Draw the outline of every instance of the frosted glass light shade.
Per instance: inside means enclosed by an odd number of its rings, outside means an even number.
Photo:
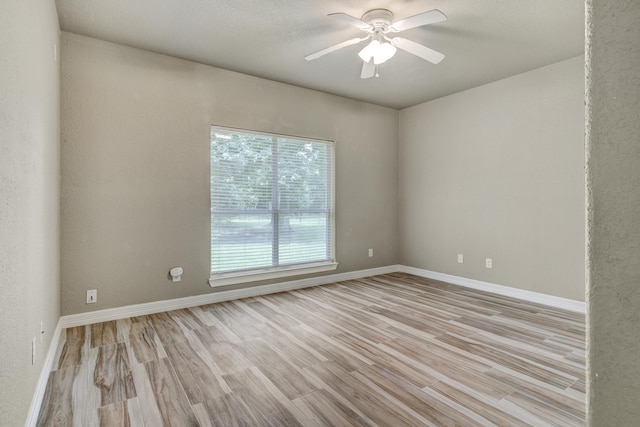
[[[360,51],[358,55],[363,61],[368,63],[378,50],[380,47],[380,42],[377,40],[372,40],[371,42]]]
[[[359,52],[359,56],[364,62],[369,63],[373,57],[374,63],[375,65],[381,64],[385,62],[395,55],[397,49],[389,43],[387,42],[380,43],[378,40],[372,40],[368,45]]]
[[[380,45],[377,51],[374,55],[374,64],[380,64],[385,62],[393,57],[396,53],[397,49],[389,43],[385,42]]]

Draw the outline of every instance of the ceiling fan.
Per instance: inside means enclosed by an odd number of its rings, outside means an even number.
[[[434,64],[441,62],[445,55],[427,47],[407,39],[400,37],[389,38],[388,33],[396,33],[417,27],[444,21],[448,18],[440,11],[435,9],[393,22],[393,13],[385,9],[374,9],[368,11],[359,19],[344,13],[334,13],[327,15],[345,23],[354,26],[367,33],[365,37],[351,39],[308,55],[304,58],[309,61],[319,58],[334,51],[368,40],[372,40],[366,47],[359,52],[359,57],[364,61],[360,78],[365,79],[378,76],[378,65],[383,63],[395,55],[397,48],[408,52]]]

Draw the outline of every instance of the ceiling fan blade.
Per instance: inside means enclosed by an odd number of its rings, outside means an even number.
[[[396,37],[391,40],[391,44],[396,47],[419,57],[434,64],[438,64],[440,62],[444,59],[445,55],[441,53],[422,45],[401,37]]]
[[[435,23],[440,22],[447,20],[447,17],[441,11],[434,9],[429,11],[412,16],[398,21],[393,23],[391,27],[393,31],[398,32],[421,26]]]
[[[343,13],[332,13],[327,16],[329,16],[336,19],[365,31],[371,28],[371,26],[365,22],[361,20],[347,14]]]
[[[310,61],[318,58],[327,54],[346,47],[357,44],[367,39],[368,37],[363,38],[354,38],[327,48],[321,50],[306,56],[305,55],[305,60]]]
[[[372,58],[369,62],[363,62],[363,65],[361,75],[361,79],[366,79],[370,78],[374,76],[375,72],[376,65],[374,63]]]

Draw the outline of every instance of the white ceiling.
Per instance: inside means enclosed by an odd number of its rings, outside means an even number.
[[[222,68],[395,108],[403,108],[582,54],[584,50],[584,0],[230,0],[56,0],[62,30],[156,52]],[[446,58],[436,66],[403,51],[381,66],[379,77],[366,80],[359,79],[362,63],[356,54],[364,45],[351,46],[310,62],[304,60],[305,55],[363,34],[360,30],[328,17],[328,13],[343,12],[359,18],[367,9],[384,8],[392,11],[396,20],[436,8],[448,16],[448,21],[401,32],[402,36],[446,54]]]

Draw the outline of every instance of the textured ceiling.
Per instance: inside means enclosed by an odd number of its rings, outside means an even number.
[[[403,108],[582,54],[584,50],[584,0],[381,0],[375,1],[331,0],[56,0],[62,30],[257,76],[395,108]],[[380,68],[380,77],[366,80],[359,79],[362,63],[356,54],[365,44],[348,47],[310,62],[303,58],[313,52],[363,34],[360,30],[328,17],[328,13],[343,12],[359,18],[368,9],[385,8],[393,11],[395,21],[436,7],[448,16],[448,21],[401,32],[401,36],[426,45],[447,55],[439,65],[433,65],[401,50]]]

